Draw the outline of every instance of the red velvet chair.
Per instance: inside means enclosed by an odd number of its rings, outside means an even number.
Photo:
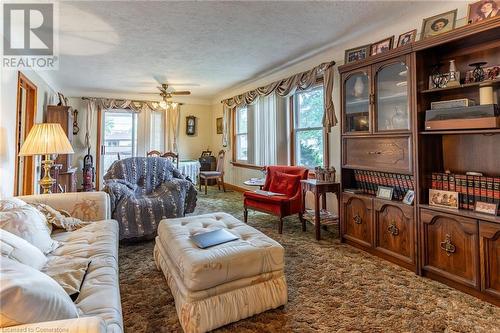
[[[248,191],[244,192],[244,221],[247,222],[248,214],[248,209],[254,210],[278,216],[280,220],[279,227],[279,233],[281,234],[283,230],[283,217],[298,213],[302,224],[305,223],[302,217],[302,198],[300,180],[308,178],[308,169],[302,167],[288,166],[267,166],[267,175],[263,190],[272,192],[286,194],[282,196],[268,196],[260,195],[252,191]]]

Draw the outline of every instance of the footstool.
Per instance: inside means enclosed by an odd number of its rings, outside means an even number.
[[[162,270],[174,297],[177,313],[182,327],[186,333],[206,332],[219,327],[286,304],[287,300],[287,286],[284,274],[284,249],[280,244],[253,228],[226,213],[212,213],[204,215],[162,220],[159,224],[154,250],[154,258],[158,269]],[[224,228],[241,239],[205,249],[198,248],[189,238],[193,234]]]

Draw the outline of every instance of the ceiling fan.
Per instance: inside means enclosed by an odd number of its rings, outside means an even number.
[[[162,83],[161,86],[156,87],[160,90],[160,96],[161,96],[163,100],[171,99],[173,97],[171,96],[190,95],[191,93],[192,92],[185,90],[187,91],[168,91],[169,87],[170,86],[166,83]]]

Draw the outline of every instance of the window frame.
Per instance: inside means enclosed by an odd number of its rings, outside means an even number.
[[[247,127],[245,132],[241,132],[241,133],[237,131],[238,127],[238,107],[234,107],[233,136],[233,142],[234,146],[232,160],[233,162],[246,165],[251,165],[248,163],[246,163],[245,160],[239,160],[237,155],[238,141],[238,137],[241,136],[246,136],[247,140],[247,150],[248,148],[248,109],[249,108],[245,107],[247,115]],[[246,161],[248,161],[248,150],[247,153],[247,159]]]

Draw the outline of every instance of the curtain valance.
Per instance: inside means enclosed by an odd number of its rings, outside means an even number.
[[[153,101],[142,101],[122,99],[102,98],[87,98],[90,104],[94,104],[96,110],[99,109],[103,110],[122,109],[128,109],[134,112],[138,113],[146,109],[153,111],[165,111],[165,108],[161,107],[159,102]]]
[[[324,80],[324,104],[325,112],[323,118],[323,125],[326,130],[330,131],[332,127],[336,125],[338,121],[335,114],[334,106],[332,97],[333,91],[333,67],[336,62],[330,61],[319,65],[309,70],[272,83],[233,97],[226,99],[222,101],[224,108],[233,108],[254,103],[259,96],[267,96],[274,93],[281,97],[285,97],[291,95],[297,91],[302,91],[307,89],[314,85],[318,77],[323,76]]]

